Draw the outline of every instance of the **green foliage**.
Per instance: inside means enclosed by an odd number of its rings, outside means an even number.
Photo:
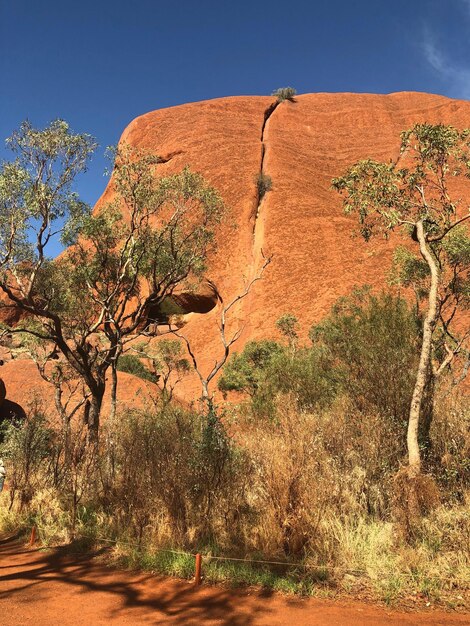
[[[293,314],[288,313],[280,317],[276,322],[276,326],[283,336],[288,340],[289,344],[294,343],[298,338],[298,331],[299,327],[298,320]]]
[[[155,351],[150,353],[155,368],[168,374],[175,373],[181,375],[188,373],[191,368],[188,360],[182,356],[183,350],[181,342],[177,340],[164,339],[159,341],[155,347]]]
[[[260,202],[263,198],[267,192],[271,191],[272,187],[272,180],[270,176],[260,172],[256,178],[256,182],[258,195],[258,201]]]
[[[113,199],[92,214],[71,189],[75,177],[86,169],[87,160],[96,145],[88,135],[73,135],[65,122],[57,121],[44,130],[35,130],[26,122],[9,140],[10,147],[18,153],[17,161],[3,165],[0,174],[0,279],[3,288],[21,309],[25,310],[39,321],[39,328],[34,330],[35,337],[45,344],[54,345],[92,394],[90,425],[96,439],[107,372],[122,352],[125,337],[138,335],[152,323],[148,316],[150,310],[168,309],[171,295],[176,286],[201,277],[205,270],[207,254],[215,249],[215,231],[225,214],[226,208],[218,192],[199,175],[186,167],[179,173],[161,178],[155,176],[155,167],[160,161],[158,156],[123,144],[111,152]],[[53,262],[46,255],[53,236],[59,234],[69,249]],[[34,331],[25,327],[25,333]]]
[[[429,277],[429,268],[425,261],[417,256],[405,246],[398,246],[394,252],[392,265],[389,277],[391,284],[406,287],[413,287],[419,301],[426,296]]]
[[[163,403],[171,402],[175,386],[188,374],[191,369],[189,362],[183,355],[183,347],[179,340],[162,339],[150,346],[143,343],[137,343],[133,347],[136,353],[150,361],[153,373],[152,375],[154,381],[158,380],[161,386]]]
[[[294,97],[297,93],[296,89],[291,87],[282,87],[284,88],[279,88],[273,91],[272,95],[276,97],[278,102],[283,102],[287,100],[290,101],[294,101]]]
[[[252,396],[255,395],[266,372],[272,364],[276,356],[278,356],[283,353],[283,348],[276,341],[262,340],[260,341],[251,341],[247,343],[242,353],[233,355],[224,368],[223,373],[218,382],[219,389],[224,392],[231,391],[242,391]]]
[[[470,213],[462,198],[452,198],[452,190],[470,179],[470,129],[459,130],[451,126],[420,123],[401,134],[401,152],[398,161],[385,163],[369,159],[359,161],[347,169],[343,176],[332,180],[333,187],[342,195],[344,212],[358,215],[359,229],[365,241],[378,234],[387,236],[398,226],[407,234],[419,253],[420,258],[402,246],[395,252],[391,281],[414,289],[418,308],[425,306],[427,312],[422,321],[422,338],[416,349],[421,358],[415,381],[415,403],[410,403],[408,440],[410,464],[419,465],[419,452],[417,443],[414,439],[420,420],[418,414],[425,390],[432,396],[433,389],[429,382],[442,376],[443,372],[456,371],[461,365],[461,373],[454,379],[459,380],[464,378],[468,369],[470,332],[459,323],[459,311],[468,307],[470,290],[470,239],[468,228]]]
[[[361,234],[367,239],[378,233],[387,234],[399,225],[411,227],[419,220],[423,221],[427,237],[439,241],[438,237],[445,236],[459,206],[459,201],[452,202],[447,192],[442,193],[438,190],[446,189],[447,179],[470,174],[470,132],[467,128],[461,132],[451,126],[424,124],[417,125],[402,134],[401,155],[411,162],[411,167],[398,167],[398,163],[382,163],[370,159],[359,161],[350,167],[342,177],[334,178],[332,182],[334,188],[343,195],[345,213],[358,213]]]
[[[241,354],[235,354],[228,362],[218,383],[219,389],[223,391],[242,391],[250,395],[253,410],[258,416],[273,417],[275,409],[276,399],[281,393],[292,393],[302,409],[315,408],[328,404],[335,395],[335,376],[331,369],[327,369],[322,352],[313,348],[298,349],[293,352],[290,346],[286,346],[274,341],[263,340],[248,342]]]
[[[200,177],[186,168],[180,173],[159,180],[154,177],[151,167],[157,158],[122,145],[115,153],[113,177],[117,199],[101,208],[98,214],[83,216],[72,237],[68,231],[66,235],[70,243],[75,238],[76,244],[66,255],[53,264],[43,263],[36,281],[36,291],[48,305],[49,310],[56,312],[80,329],[93,323],[105,306],[111,321],[108,328],[113,332],[114,327],[124,323],[128,327],[137,323],[135,317],[128,316],[124,304],[135,298],[139,300],[133,304],[139,315],[145,314],[138,306],[142,301],[141,284],[145,281],[152,296],[152,306],[169,307],[167,295],[174,286],[192,275],[200,275],[204,270],[207,251],[214,247],[214,228],[221,220],[225,209],[219,194]]]
[[[349,297],[342,298],[335,304],[329,317],[311,329],[310,336],[314,344],[323,348],[342,388],[360,411],[376,411],[384,418],[390,418],[403,427],[406,423],[418,362],[420,333],[420,321],[402,298],[383,293],[378,296],[372,294],[368,288],[362,288]]]
[[[8,147],[17,155],[15,161],[3,163],[0,168],[0,268],[6,270],[21,262],[36,263],[41,262],[41,257],[54,232],[69,228],[71,223],[81,215],[89,214],[89,207],[80,200],[72,188],[75,177],[86,170],[88,161],[97,146],[93,138],[86,134],[73,134],[64,120],[55,120],[43,130],[34,129],[29,122],[24,122],[6,141]],[[41,248],[32,243],[38,236]]]
[[[384,418],[391,418],[401,430],[405,424],[417,365],[417,350],[420,338],[420,320],[403,299],[388,294],[374,295],[366,287],[349,297],[340,299],[333,308],[329,317],[311,329],[310,334],[313,345],[309,348],[296,348],[297,320],[290,314],[281,317],[277,324],[289,341],[288,346],[272,341],[248,342],[242,353],[233,355],[225,367],[217,386],[224,392],[237,391],[246,393],[251,397],[252,409],[256,414],[273,417],[277,398],[281,394],[293,394],[300,410],[318,409],[329,405],[339,392],[345,393],[359,410],[375,411]]]
[[[17,424],[8,424],[2,425],[2,442],[0,446],[0,456],[4,461],[7,473],[11,502],[18,496],[21,507],[28,505],[32,498],[41,478],[41,468],[42,464],[48,464],[51,450],[56,440],[56,434],[49,424],[44,413],[36,406],[24,422]]]
[[[314,411],[327,407],[335,398],[337,391],[337,381],[336,372],[330,366],[322,350],[315,347],[311,348],[298,348],[293,353],[290,347],[282,346],[282,351],[273,361],[263,378],[263,382],[253,400],[253,410],[257,415],[275,418],[277,400],[284,394],[291,394],[299,410]]]
[[[155,376],[142,362],[137,356],[130,354],[124,354],[119,357],[117,366],[117,370],[131,374],[140,378],[154,383],[157,382]]]

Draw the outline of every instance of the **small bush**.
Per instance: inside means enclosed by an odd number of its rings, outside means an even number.
[[[295,336],[288,335],[289,346],[277,342],[265,340],[248,342],[242,353],[233,355],[225,367],[218,384],[220,391],[241,391],[251,395],[251,411],[259,417],[274,418],[276,399],[279,394],[291,394],[295,399],[297,407],[302,410],[314,409],[329,405],[336,395],[335,373],[320,351],[315,348],[295,348]],[[296,333],[295,328],[291,329],[289,324],[289,329]],[[285,322],[285,317],[280,320]]]
[[[142,362],[137,356],[129,354],[125,354],[119,357],[117,367],[118,371],[126,372],[133,375],[145,380],[152,382],[157,382],[156,377]]]
[[[358,289],[350,296],[342,298],[335,304],[328,318],[313,327],[309,333],[313,344],[324,349],[341,382],[341,387],[359,410],[370,413],[377,413],[393,421],[400,433],[406,429],[409,408],[412,395],[420,350],[420,321],[404,299],[385,293],[375,296],[371,292],[369,287]]]
[[[7,481],[9,488],[10,508],[17,499],[20,511],[28,507],[36,492],[44,486],[43,481],[48,472],[43,470],[50,468],[51,453],[56,437],[55,431],[51,429],[44,413],[39,407],[34,407],[23,423],[18,426],[14,424],[8,424],[4,430],[4,439],[0,449],[0,455],[4,460],[7,473]]]
[[[258,202],[262,202],[261,201],[267,192],[271,191],[272,187],[272,180],[270,176],[260,172],[256,179],[257,190],[258,196]]]
[[[286,100],[293,102],[294,98],[297,93],[296,89],[291,87],[282,87],[284,88],[279,88],[272,92],[272,95],[276,97],[278,102],[280,103]]]
[[[290,313],[286,313],[279,318],[276,322],[276,326],[279,331],[287,340],[289,344],[293,345],[298,338],[298,334],[299,326],[298,319],[294,315]]]
[[[269,340],[249,341],[241,354],[235,353],[224,368],[223,373],[218,382],[218,387],[222,392],[233,391],[239,391],[247,393],[253,397],[256,393],[262,383],[263,377],[266,371],[272,364],[276,356],[282,354],[283,348],[279,343]]]

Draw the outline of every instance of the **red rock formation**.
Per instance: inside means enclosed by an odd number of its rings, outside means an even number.
[[[343,215],[340,197],[331,189],[331,180],[357,159],[369,157],[383,160],[396,159],[399,152],[400,132],[418,122],[443,123],[462,128],[470,126],[470,103],[433,95],[406,92],[387,95],[351,94],[310,94],[296,97],[295,103],[287,101],[270,110],[273,99],[268,97],[234,97],[180,106],[148,113],[134,120],[123,133],[122,141],[153,151],[167,161],[158,167],[161,175],[180,170],[186,164],[203,174],[221,193],[231,211],[231,218],[237,225],[236,231],[225,226],[219,237],[219,249],[210,262],[208,276],[226,302],[240,292],[245,281],[252,277],[261,262],[261,251],[274,258],[264,277],[232,318],[232,328],[243,327],[244,331],[236,349],[241,349],[247,340],[275,335],[275,320],[285,312],[292,312],[299,318],[305,336],[312,323],[322,318],[340,295],[347,294],[354,286],[368,283],[378,287],[383,285],[396,241],[374,241],[368,244],[351,236],[355,219]],[[202,370],[209,371],[221,349],[216,323],[217,307],[205,315],[192,314],[184,330],[200,360]],[[271,177],[273,189],[266,193],[259,207],[255,179],[261,172]],[[185,384],[185,396],[190,397],[198,392],[197,379]]]
[[[8,391],[6,404],[10,413],[21,413],[21,409],[27,413],[29,408],[38,405],[52,420],[59,419],[54,402],[54,388],[40,377],[35,363],[28,359],[16,359],[4,364],[1,371],[4,380]],[[118,372],[118,407],[130,409],[142,409],[153,406],[153,402],[160,394],[158,387],[154,384],[123,372]],[[108,385],[103,404],[103,419],[109,414],[110,406],[110,385]],[[4,416],[0,412],[0,418]]]
[[[236,349],[240,350],[247,340],[275,335],[275,320],[286,311],[299,317],[305,337],[311,324],[324,316],[338,297],[351,291],[353,286],[368,283],[378,287],[383,286],[395,241],[374,241],[368,244],[351,236],[355,220],[343,214],[339,197],[331,188],[331,180],[357,159],[368,157],[385,160],[398,158],[400,132],[417,122],[446,123],[461,128],[470,126],[470,102],[449,99],[442,96],[405,92],[387,95],[353,94],[309,94],[296,97],[295,102],[286,101],[272,109],[272,97],[234,97],[184,105],[148,113],[134,120],[124,132],[121,141],[149,150],[163,158],[156,172],[163,175],[179,171],[186,165],[199,172],[219,190],[230,209],[230,218],[219,233],[217,253],[210,259],[208,277],[226,303],[241,291],[245,282],[254,276],[264,254],[274,257],[264,277],[231,316],[231,329],[244,328]],[[216,306],[206,313],[190,313],[184,329],[205,373],[209,370],[222,349],[216,323],[220,306]],[[272,187],[259,204],[256,181],[260,172],[271,177]],[[195,376],[184,383],[184,396],[189,399],[198,394],[199,386]],[[112,192],[109,186],[97,206],[110,197]],[[470,195],[470,185],[464,193]]]

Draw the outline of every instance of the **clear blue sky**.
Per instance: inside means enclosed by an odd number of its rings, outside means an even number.
[[[300,93],[323,91],[386,92],[409,90],[433,92],[463,98],[470,97],[470,0],[164,0],[0,0],[0,158],[8,158],[2,142],[25,117],[39,127],[57,117],[68,120],[74,130],[93,134],[102,146],[79,190],[86,201],[93,203],[103,190],[104,146],[116,143],[123,129],[135,116],[157,108],[228,95],[269,94],[277,87],[291,85]]]

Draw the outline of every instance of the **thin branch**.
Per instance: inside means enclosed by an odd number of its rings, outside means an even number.
[[[242,293],[237,295],[227,306],[223,307],[220,316],[220,321],[218,325],[221,340],[224,350],[221,358],[216,360],[214,366],[207,376],[203,375],[198,365],[197,359],[192,349],[189,339],[184,335],[176,331],[172,333],[184,341],[189,355],[192,361],[194,369],[200,380],[202,387],[202,399],[211,403],[211,399],[209,395],[209,384],[225,364],[230,354],[231,346],[242,336],[243,328],[236,331],[229,341],[226,337],[226,328],[227,314],[233,307],[237,303],[246,297],[255,283],[261,279],[264,272],[267,267],[271,262],[273,257],[264,257],[264,262],[259,272],[246,286]],[[219,294],[219,299],[222,304],[223,301]]]

